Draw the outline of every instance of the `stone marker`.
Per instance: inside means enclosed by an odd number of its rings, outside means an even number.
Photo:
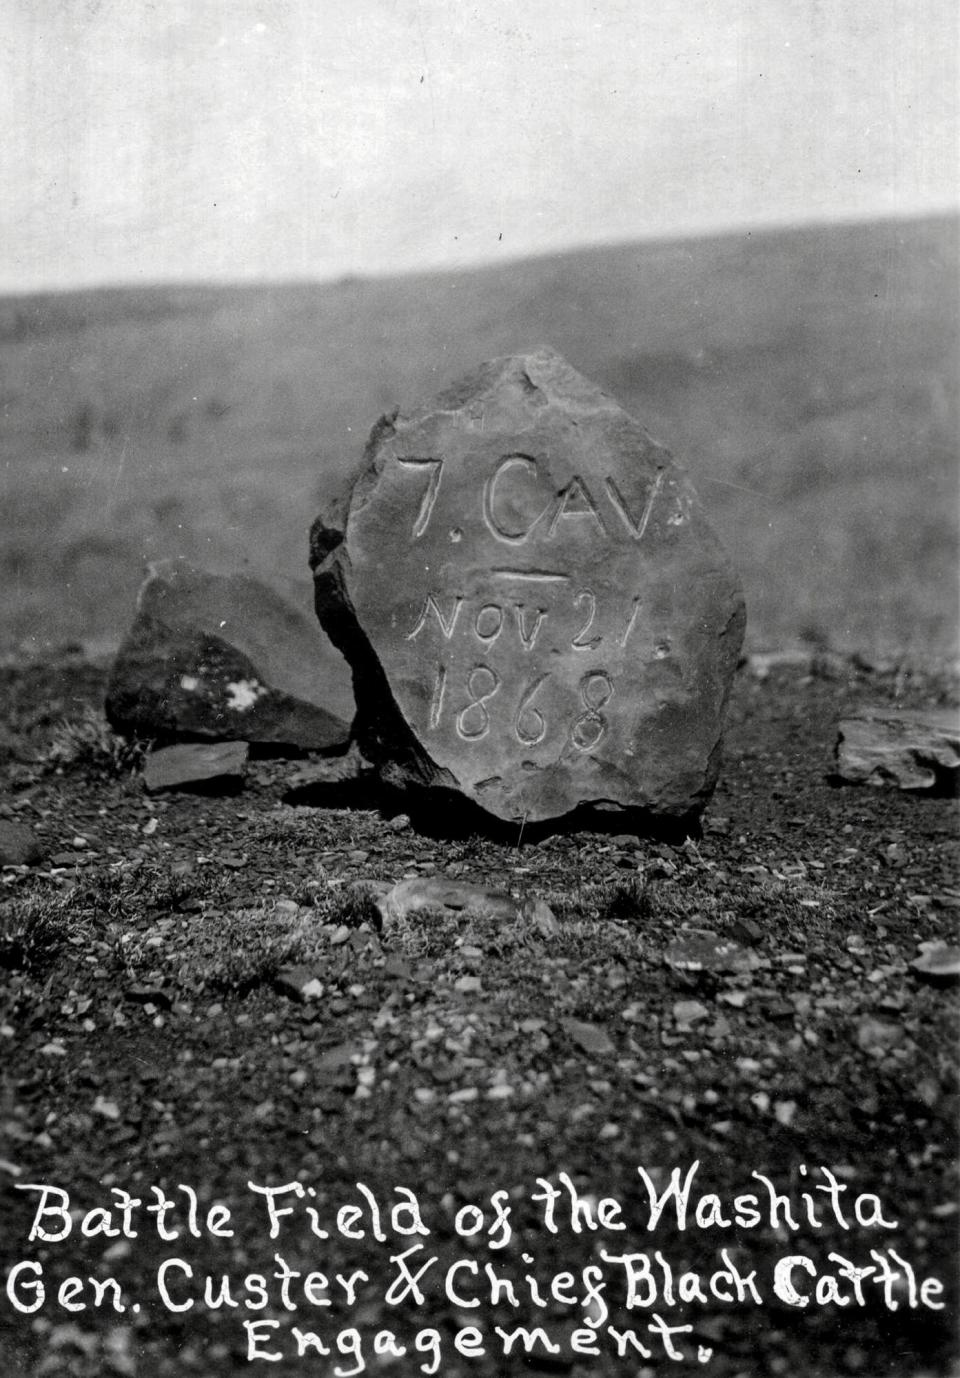
[[[247,742],[230,741],[213,743],[185,743],[150,751],[144,760],[143,777],[146,791],[155,793],[163,790],[207,785],[216,782],[230,789],[242,783],[245,774],[249,750]]]
[[[902,790],[956,789],[960,775],[960,714],[955,710],[916,711],[877,707],[863,710],[858,716],[840,721],[836,752],[838,775],[847,782],[894,786]]]
[[[163,740],[180,737],[245,740],[307,750],[344,747],[354,706],[348,665],[321,633],[309,611],[309,587],[292,583],[277,588],[245,574],[212,575],[177,559],[154,563],[139,593],[136,620],[118,652],[108,687],[105,712],[114,728],[127,734]]]
[[[456,791],[502,820],[533,822],[561,817],[584,804],[603,811],[634,810],[676,821],[700,810],[716,783],[724,710],[745,627],[742,593],[683,470],[618,405],[549,350],[491,361],[424,408],[383,418],[372,432],[363,467],[346,502],[314,523],[310,544],[319,619],[354,668],[358,746],[391,784]]]

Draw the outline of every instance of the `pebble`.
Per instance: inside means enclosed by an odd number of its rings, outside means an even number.
[[[474,1087],[464,1087],[457,1091],[450,1093],[447,1097],[448,1103],[453,1104],[461,1104],[470,1103],[477,1100],[479,1096],[478,1088]]]
[[[710,1010],[699,1001],[681,1001],[674,1004],[673,1009],[673,1014],[678,1026],[682,1030],[691,1028],[695,1023],[709,1016]]]

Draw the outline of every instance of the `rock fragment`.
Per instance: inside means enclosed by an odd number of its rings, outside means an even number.
[[[939,790],[956,791],[960,778],[960,714],[955,710],[905,710],[877,707],[863,710],[857,716],[840,721],[836,755],[838,774],[844,781],[875,786],[891,786],[903,790]]]
[[[355,731],[361,749],[390,784],[459,796],[499,819],[519,824],[563,817],[579,809],[677,821],[699,812],[716,783],[724,711],[745,625],[741,592],[684,471],[620,407],[550,350],[491,361],[424,408],[383,418],[371,435],[364,466],[346,502],[313,524],[311,552],[319,620],[353,667],[358,698]]]
[[[113,727],[124,734],[164,741],[185,737],[251,741],[308,750],[346,746],[354,706],[348,666],[319,630],[309,612],[309,591],[295,583],[274,587],[245,574],[213,575],[177,559],[154,563],[139,595],[136,618],[116,657],[107,691],[106,712]]]
[[[151,793],[172,789],[206,786],[217,784],[224,788],[234,788],[243,783],[250,748],[246,742],[231,741],[219,743],[186,743],[158,749],[148,753],[144,762],[143,778],[146,790]]]
[[[399,882],[384,894],[374,894],[373,898],[385,922],[394,922],[420,910],[437,910],[460,914],[471,914],[497,918],[509,922],[518,916],[519,908],[510,896],[475,883],[439,877],[420,877]]]
[[[560,1025],[566,1036],[584,1052],[592,1056],[608,1056],[616,1051],[615,1046],[606,1029],[601,1025],[572,1018],[560,1019]]]
[[[373,776],[373,767],[363,757],[354,743],[342,754],[315,759],[293,774],[286,783],[290,791],[317,789],[329,786],[344,785],[361,781]]]
[[[680,1032],[689,1032],[695,1024],[709,1017],[711,1011],[700,1002],[695,1000],[677,1001],[673,1006],[673,1014],[676,1021],[677,1027]]]
[[[274,984],[279,991],[293,999],[303,1003],[323,997],[325,987],[313,967],[306,966],[282,966],[274,978]]]
[[[694,973],[704,972],[719,973],[746,973],[755,969],[759,963],[756,954],[733,941],[720,937],[715,931],[703,929],[689,929],[683,931],[669,943],[663,954],[664,962],[675,970]]]
[[[542,939],[555,938],[559,925],[550,906],[543,899],[536,898],[521,902],[505,893],[474,882],[438,876],[409,878],[392,885],[387,882],[365,880],[354,883],[351,889],[354,894],[367,899],[374,905],[383,923],[395,923],[418,911],[429,910],[465,917],[494,918],[505,923],[525,919]]]
[[[0,866],[17,866],[32,865],[41,861],[44,856],[44,848],[29,827],[21,823],[0,817]]]
[[[911,969],[923,979],[935,984],[950,984],[960,981],[960,946],[938,941],[920,944],[922,954],[910,963]]]

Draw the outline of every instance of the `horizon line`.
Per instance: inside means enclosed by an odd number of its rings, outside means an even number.
[[[518,252],[507,257],[467,257],[460,261],[436,261],[408,267],[401,266],[332,272],[239,275],[141,278],[134,276],[49,285],[8,286],[0,278],[0,300],[137,291],[183,290],[187,291],[353,285],[423,277],[453,276],[458,273],[490,271],[577,254],[642,248],[669,247],[677,244],[820,230],[844,230],[960,219],[960,201],[901,212],[868,212],[834,216],[812,216],[807,219],[776,216],[742,222],[720,222],[629,237],[580,241]]]

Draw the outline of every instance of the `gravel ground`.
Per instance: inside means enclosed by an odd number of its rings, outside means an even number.
[[[241,794],[146,796],[130,756],[98,717],[104,674],[76,657],[0,670],[7,709],[0,735],[0,816],[29,825],[46,851],[41,864],[4,870],[0,905],[3,1273],[22,1262],[0,1303],[2,1372],[17,1375],[301,1373],[645,1375],[691,1369],[713,1375],[948,1374],[957,1355],[957,992],[912,970],[921,942],[954,940],[960,899],[956,800],[840,785],[830,779],[837,720],[864,702],[936,707],[956,701],[944,676],[852,661],[743,667],[734,690],[724,774],[699,837],[674,844],[591,832],[502,842],[413,825],[396,801],[351,788],[291,791],[304,761],[255,759]],[[486,884],[515,897],[518,917],[422,912],[382,923],[362,884],[436,875]],[[673,1197],[656,1213],[673,1174],[691,1186],[685,1222]]]

